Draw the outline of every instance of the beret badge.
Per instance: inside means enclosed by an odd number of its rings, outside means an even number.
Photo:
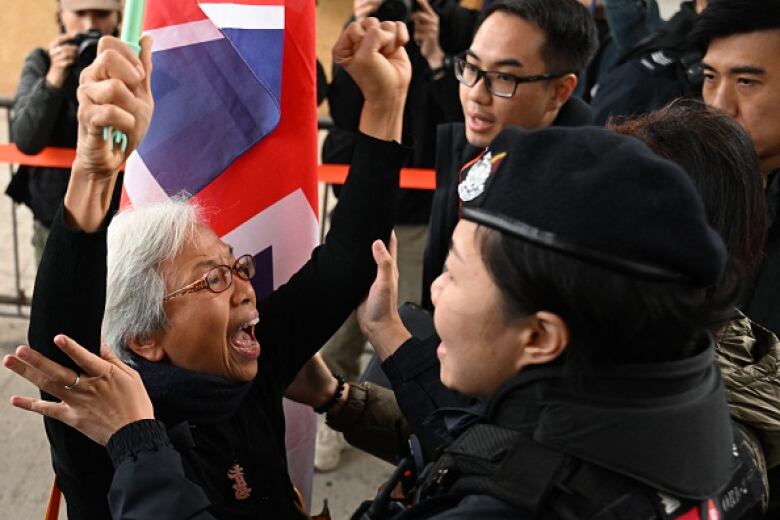
[[[491,174],[503,158],[507,155],[506,152],[499,153],[494,156],[490,150],[486,150],[470,167],[465,177],[458,186],[458,192],[460,199],[464,202],[469,202],[480,196],[484,191],[486,183]]]

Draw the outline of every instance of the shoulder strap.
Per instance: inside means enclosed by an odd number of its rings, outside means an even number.
[[[471,427],[446,448],[440,458],[427,469],[422,482],[417,491],[416,501],[422,501],[441,494],[450,494],[462,497],[469,494],[489,494],[522,510],[537,512],[550,486],[566,458],[564,454],[542,446],[521,433],[494,425],[479,424]]]

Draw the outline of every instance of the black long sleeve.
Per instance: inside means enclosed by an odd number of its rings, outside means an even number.
[[[446,443],[445,439],[425,422],[439,408],[462,408],[472,404],[473,399],[444,386],[440,378],[440,365],[436,352],[440,339],[435,335],[425,340],[420,340],[414,337],[409,339],[382,363],[382,368],[391,383],[398,405],[413,431],[421,442],[426,458],[432,460],[440,447]]]
[[[392,229],[398,194],[398,174],[409,150],[396,143],[388,143],[358,133],[350,172],[331,220],[331,227],[324,244],[315,249],[310,260],[286,283],[258,305],[260,323],[256,331],[259,342],[270,356],[282,388],[286,388],[302,366],[332,335],[365,296],[376,275],[376,267],[371,250],[372,241],[379,239],[387,240]]]
[[[131,519],[150,518],[206,520],[215,518],[207,511],[210,504],[202,489],[186,478],[179,453],[173,447],[161,422],[150,420],[141,420],[127,425],[115,433],[110,439],[106,447],[116,468],[108,498],[113,519]]]

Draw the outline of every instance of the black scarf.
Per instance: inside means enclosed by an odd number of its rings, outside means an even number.
[[[251,388],[252,382],[241,383],[230,381],[214,375],[199,373],[175,366],[167,362],[151,362],[136,355],[132,355],[135,366],[141,377],[154,406],[156,417],[170,427],[186,420],[192,424],[216,424],[224,421],[233,416]]]

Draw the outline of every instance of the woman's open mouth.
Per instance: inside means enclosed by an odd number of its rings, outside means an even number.
[[[261,350],[260,346],[255,336],[254,330],[255,326],[259,321],[259,317],[255,317],[239,326],[230,336],[230,343],[233,348],[245,358],[254,360],[259,357]]]

